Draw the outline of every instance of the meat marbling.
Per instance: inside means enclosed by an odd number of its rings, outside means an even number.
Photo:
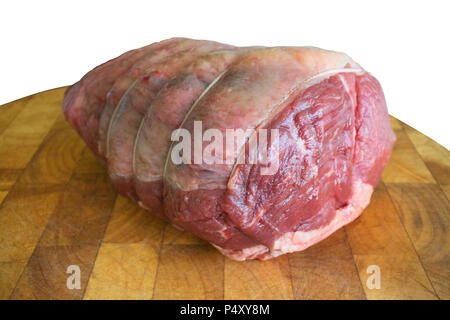
[[[161,218],[212,243],[222,253],[235,260],[256,259],[269,259],[285,253],[303,250],[325,238],[341,227],[357,218],[369,203],[371,195],[390,156],[395,137],[390,125],[384,96],[379,82],[345,54],[311,47],[257,47],[239,48],[215,42],[174,38],[131,51],[94,69],[66,91],[63,107],[65,117],[108,168],[111,179],[117,190]],[[191,143],[190,162],[175,163],[171,157],[175,144],[170,138],[175,129],[182,129],[195,136],[195,123],[201,123],[203,132],[212,129],[226,137],[229,129],[242,130],[243,136],[232,143],[232,153],[227,141],[223,148],[215,150],[214,158],[222,161],[195,162],[195,143]],[[252,144],[263,131],[268,133],[268,141],[277,141],[277,146],[267,142],[265,149],[270,164],[250,163],[245,161]],[[272,174],[263,174],[263,168],[277,161],[278,167]],[[199,142],[204,151],[210,140],[204,139]]]

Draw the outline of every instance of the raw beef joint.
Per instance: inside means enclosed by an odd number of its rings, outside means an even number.
[[[210,242],[231,260],[269,259],[285,253],[303,250],[325,238],[338,229],[356,219],[369,203],[371,195],[390,156],[395,137],[390,125],[384,96],[380,85],[376,79],[345,54],[311,47],[236,47],[211,41],[174,38],[130,51],[95,68],[66,91],[63,103],[64,116],[107,168],[112,182],[118,191],[159,217]]]

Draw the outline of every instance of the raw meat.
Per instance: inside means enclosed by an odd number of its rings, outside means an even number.
[[[210,52],[220,50],[233,48],[231,46],[209,41],[196,41],[196,44],[188,50],[184,50],[174,55],[170,56],[165,60],[150,67],[145,76],[143,77],[124,95],[111,118],[107,137],[106,148],[108,170],[112,182],[118,191],[132,199],[137,200],[135,189],[133,185],[133,173],[132,162],[134,142],[142,119],[160,90],[164,87],[169,80],[179,74],[185,66],[199,57]]]
[[[151,108],[141,122],[140,129],[136,138],[133,158],[134,184],[141,206],[153,212],[163,213],[163,198],[162,194],[163,188],[163,171],[170,144],[171,133],[180,126],[188,110],[218,75],[228,68],[241,54],[250,49],[244,48],[220,51],[200,57],[190,64],[181,75],[175,78],[164,87],[153,102]]]
[[[175,38],[129,52],[94,69],[68,90],[63,103],[65,117],[90,147],[106,164],[112,181],[118,191],[165,220],[210,242],[225,255],[236,260],[272,258],[284,253],[302,250],[316,243],[359,216],[370,201],[370,197],[390,156],[395,137],[390,125],[384,96],[379,82],[345,54],[309,47],[239,48],[214,42]],[[199,122],[202,131],[227,136],[231,129],[243,134],[229,145],[228,141],[198,162],[198,149],[207,150],[214,138],[193,142],[184,157],[187,162],[175,163],[171,156],[177,148],[171,137],[177,128],[195,137]],[[261,132],[268,133],[267,142],[263,147],[269,163],[249,162],[249,158],[259,159],[260,154],[252,154],[252,145],[261,139]],[[267,175],[263,171],[277,163],[276,170]]]
[[[73,127],[85,141],[88,146],[94,153],[98,155],[98,126],[102,111],[103,111],[108,92],[114,84],[118,77],[127,72],[133,64],[137,62],[151,52],[158,49],[160,50],[171,43],[179,41],[182,39],[173,38],[149,45],[142,48],[130,51],[97,67],[88,73],[78,82],[72,86],[66,91],[63,103],[63,111],[65,116]]]

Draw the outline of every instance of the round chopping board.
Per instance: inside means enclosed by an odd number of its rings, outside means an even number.
[[[238,262],[227,259],[206,242],[172,227],[114,192],[104,169],[62,117],[61,104],[65,87],[37,94],[0,106],[0,299],[450,299],[450,209],[450,154],[448,150],[399,120],[391,118],[397,139],[391,159],[372,197],[371,204],[359,218],[323,241],[302,252],[284,255],[272,260]],[[79,287],[67,288],[68,278],[80,275]],[[77,284],[73,277],[68,282]]]

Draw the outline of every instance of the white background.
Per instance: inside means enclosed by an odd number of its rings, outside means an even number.
[[[179,36],[213,40],[238,45],[293,45],[298,46],[311,45],[347,53],[380,80],[384,89],[390,113],[431,137],[449,149],[450,145],[449,115],[450,103],[450,14],[449,1],[317,1],[234,1],[230,0],[214,1],[45,1],[2,1],[0,3],[0,104],[8,102],[40,91],[71,84],[95,66],[128,50],[170,37]]]

